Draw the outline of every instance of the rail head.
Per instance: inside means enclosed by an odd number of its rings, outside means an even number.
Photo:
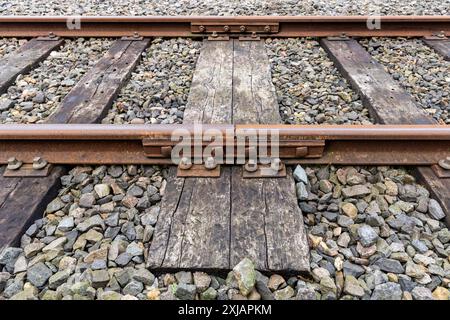
[[[450,16],[367,16],[221,16],[73,16],[0,16],[0,37],[27,37],[46,36],[50,33],[62,37],[118,37],[129,36],[137,33],[144,37],[204,37],[214,32],[238,36],[242,34],[239,27],[243,26],[247,34],[253,31],[259,33],[261,37],[330,37],[344,34],[351,37],[366,36],[412,36],[420,37],[437,35],[450,36]],[[276,23],[275,29],[269,27]],[[230,28],[234,25],[239,28]]]
[[[127,140],[136,140],[166,137],[182,134],[197,134],[202,136],[216,132],[220,132],[224,136],[255,133],[259,135],[268,134],[276,134],[282,137],[288,137],[302,139],[338,140],[446,140],[450,140],[450,125],[444,125],[222,125],[200,124],[185,125],[175,124],[129,124],[125,125],[103,124],[4,124],[0,126],[0,140]]]

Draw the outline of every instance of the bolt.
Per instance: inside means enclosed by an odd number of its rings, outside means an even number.
[[[438,162],[439,166],[446,170],[450,170],[450,157],[445,158],[447,159],[443,159]]]
[[[214,157],[211,156],[207,158],[204,164],[204,167],[208,170],[212,170],[216,168],[217,166],[217,164],[214,158]]]
[[[206,26],[200,25],[198,28],[200,32],[205,32],[206,28],[204,27]]]
[[[271,169],[275,171],[280,171],[282,168],[282,163],[280,158],[273,158],[271,161]]]
[[[271,32],[271,27],[268,25],[267,24],[264,28],[264,31],[268,33],[269,32]]]
[[[12,157],[7,160],[8,163],[7,168],[9,170],[15,170],[19,169],[22,165],[23,164],[22,161],[17,160],[15,157]]]
[[[134,32],[133,35],[134,38],[139,38],[139,36],[138,32]]]
[[[255,172],[257,170],[258,166],[255,160],[251,159],[249,159],[247,163],[244,165],[244,169],[249,172]]]
[[[251,37],[254,38],[258,37],[257,36],[256,32],[252,32],[252,33]]]
[[[34,170],[40,170],[44,168],[49,163],[46,160],[40,157],[35,157],[33,160],[33,164],[32,166]]]
[[[216,31],[214,31],[211,36],[211,37],[216,38],[218,37],[218,35]]]
[[[56,36],[53,32],[49,32],[48,37],[51,38],[55,38]]]
[[[182,170],[187,170],[191,168],[192,166],[192,164],[190,160],[186,157],[182,157],[179,164],[179,168]]]
[[[440,31],[437,35],[437,37],[441,38],[445,38],[445,32],[444,31]]]
[[[227,25],[226,24],[223,28],[225,32],[226,32],[230,31],[230,27]]]
[[[245,32],[246,30],[246,26],[242,26],[244,25],[240,26],[240,30],[241,32]]]
[[[345,33],[341,33],[340,36],[340,38],[347,38],[347,35]]]

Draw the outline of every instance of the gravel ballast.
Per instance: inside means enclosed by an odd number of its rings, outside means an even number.
[[[450,232],[443,222],[442,209],[406,170],[387,167],[297,167],[294,174],[300,206],[302,210],[311,250],[311,274],[288,277],[277,275],[265,276],[254,270],[253,263],[245,258],[225,277],[199,272],[182,271],[175,274],[153,274],[145,268],[149,248],[165,188],[164,171],[157,167],[126,166],[94,167],[77,167],[61,179],[63,186],[58,196],[47,207],[44,218],[36,221],[23,236],[21,248],[7,248],[0,255],[0,297],[7,299],[106,299],[151,299],[253,300],[288,299],[373,299],[436,299],[445,300],[449,298],[450,269]]]
[[[266,39],[266,47],[271,64],[272,80],[275,86],[280,107],[280,113],[284,122],[288,124],[372,124],[368,111],[362,104],[361,100],[338,71],[324,50],[316,40],[302,39],[293,39]]]
[[[442,15],[449,14],[450,2],[446,0],[441,1],[433,0],[412,1],[396,0],[387,1],[375,0],[334,0],[330,1],[318,0],[307,0],[303,1],[291,0],[234,0],[223,2],[208,0],[185,0],[181,1],[165,0],[160,1],[146,0],[133,0],[125,2],[111,0],[103,1],[82,0],[75,2],[69,2],[34,0],[25,2],[17,0],[0,3],[0,15],[7,15],[140,15],[278,15],[354,15],[359,14],[402,15]]]
[[[431,48],[426,45],[419,39],[413,39],[397,38],[393,39],[385,38],[362,39],[360,42],[376,60],[384,66],[387,72],[405,88],[415,99],[418,106],[422,108],[430,115],[443,124],[450,124],[450,62],[445,60]]]
[[[15,51],[22,45],[26,43],[27,41],[26,39],[8,38],[1,38],[0,41],[0,59]]]
[[[106,51],[113,41],[107,39],[88,39],[80,38],[76,40],[66,39],[65,43],[60,50],[52,51],[47,59],[42,62],[27,74],[19,75],[16,79],[15,83],[8,88],[7,92],[0,96],[0,123],[39,123],[44,121],[54,111],[65,96],[76,84],[81,77],[85,74]]]
[[[176,39],[155,39],[143,55],[142,60],[133,72],[131,78],[119,94],[107,116],[103,119],[103,123],[112,123],[116,124],[129,123],[182,123],[183,116],[196,63],[202,45],[202,41],[196,41],[186,38]]]

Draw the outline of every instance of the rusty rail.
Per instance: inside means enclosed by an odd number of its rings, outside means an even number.
[[[255,133],[259,136],[269,133],[269,147],[276,142],[271,137],[278,137],[276,144],[279,149],[279,156],[284,163],[361,165],[434,165],[450,155],[450,126],[442,125],[372,125],[366,126],[352,125],[203,125],[200,130],[192,125],[124,125],[76,124],[33,124],[28,125],[0,125],[0,164],[7,164],[12,157],[24,163],[32,163],[34,158],[39,157],[52,164],[172,164],[171,152],[181,139],[172,139],[173,132],[185,133],[204,148],[212,143],[204,137],[213,131],[223,138],[223,144],[217,145],[225,152],[227,146],[232,145],[236,147],[243,144],[246,149],[251,147],[249,139],[239,140],[244,136]],[[256,148],[260,148],[261,142],[257,141]]]
[[[365,16],[241,16],[229,17],[207,16],[152,16],[130,17],[68,16],[45,16],[41,17],[25,16],[5,16],[0,18],[0,37],[32,37],[53,35],[64,37],[114,37],[131,36],[156,37],[201,37],[215,33],[233,36],[256,33],[262,37],[296,37],[311,36],[320,37],[345,35],[350,36],[413,36],[417,37],[439,35],[443,37],[450,35],[450,16],[383,16],[379,17]]]

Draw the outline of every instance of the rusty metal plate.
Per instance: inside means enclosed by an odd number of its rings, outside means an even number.
[[[432,168],[435,173],[439,178],[444,179],[450,178],[450,170],[446,170],[441,167],[438,165],[433,165]]]
[[[209,170],[205,168],[203,164],[198,164],[200,165],[193,164],[191,168],[186,170],[183,170],[178,167],[177,172],[177,177],[203,177],[216,178],[220,177],[221,169],[220,170],[220,165],[217,165],[215,169],[213,169]]]
[[[208,41],[229,41],[230,39],[231,38],[227,35],[211,35],[209,36],[208,37]]]
[[[260,36],[255,36],[249,35],[251,36],[241,36],[238,38],[240,42],[241,41],[260,41]]]
[[[277,33],[279,30],[279,23],[275,22],[269,22],[265,23],[253,22],[226,22],[222,23],[218,22],[203,21],[205,22],[191,22],[191,32],[194,33],[214,33],[212,32],[221,33],[241,34],[245,33]]]
[[[49,175],[53,166],[50,164],[46,165],[43,169],[37,170],[33,169],[32,164],[23,164],[19,169],[15,170],[11,170],[5,169],[4,173],[3,174],[4,177],[45,177]]]
[[[258,167],[256,171],[252,172],[250,172],[242,168],[242,174],[243,178],[277,178],[286,177],[287,173],[286,171],[286,167],[283,163],[282,166],[280,170],[276,171],[271,168],[270,164],[258,164]]]

